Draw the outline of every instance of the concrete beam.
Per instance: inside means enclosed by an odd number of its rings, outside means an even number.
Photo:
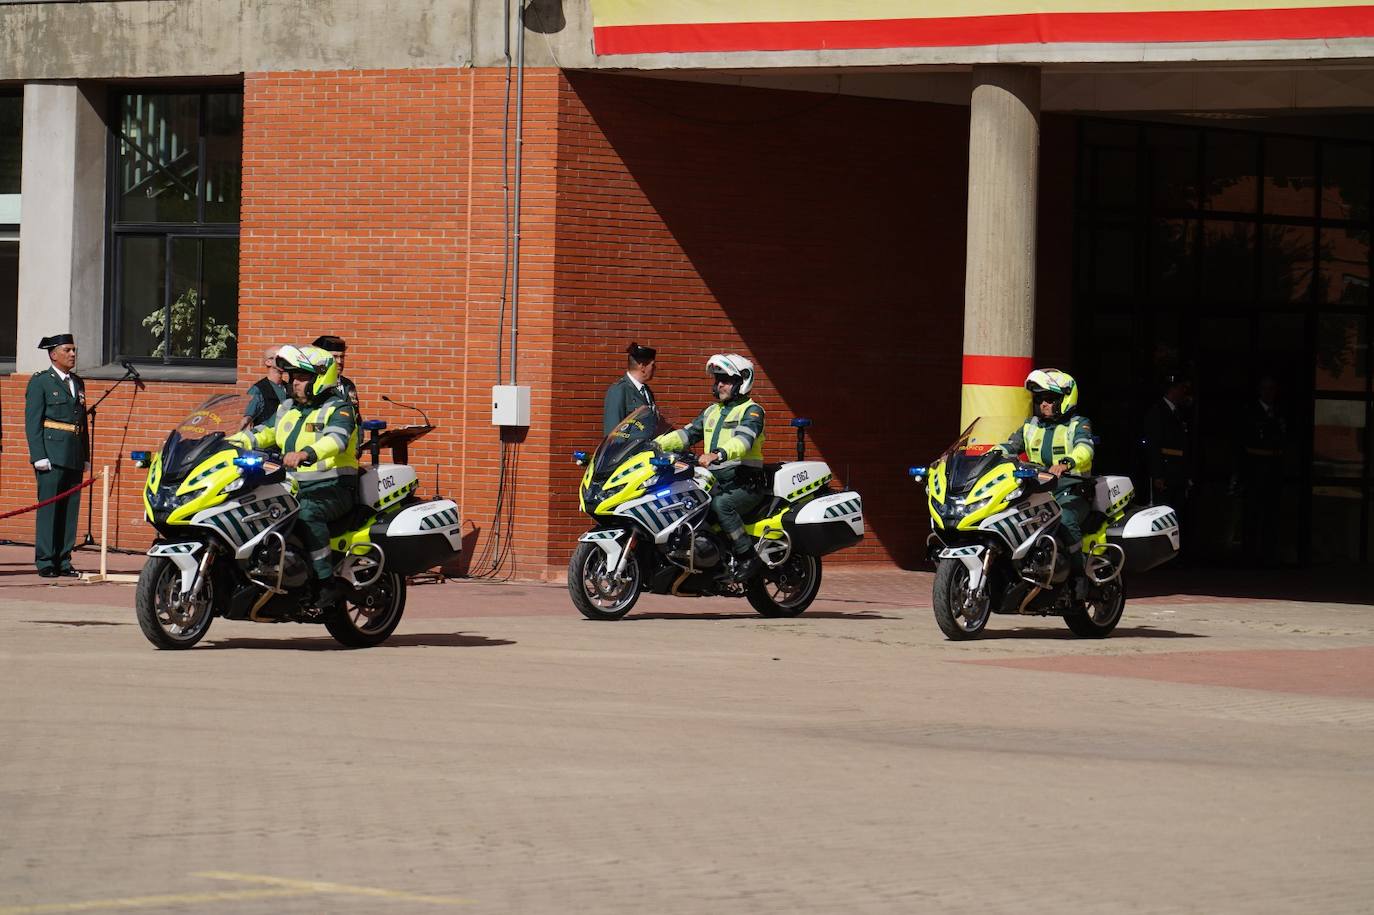
[[[107,134],[103,118],[106,97],[102,87],[84,87],[73,83],[31,84],[25,87],[20,240],[17,334],[17,371],[23,373],[47,367],[47,356],[35,348],[40,337],[71,331],[82,351],[82,366],[100,363],[104,321],[104,196]]]

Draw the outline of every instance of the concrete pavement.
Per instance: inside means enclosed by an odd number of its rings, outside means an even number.
[[[829,571],[817,608],[796,620],[764,621],[739,602],[649,599],[619,624],[581,621],[558,584],[454,582],[413,588],[411,612],[385,647],[338,651],[321,629],[215,621],[201,649],[157,653],[136,628],[130,585],[39,584],[9,549],[0,560],[0,913],[77,912],[608,912],[1371,912],[1374,899],[1374,614],[1355,589],[1297,601],[1302,579],[1267,584],[1281,599],[1185,593],[1206,590],[1140,582],[1118,634],[1105,642],[1073,640],[1060,622],[995,618],[988,639],[958,644],[943,641],[929,612],[929,576],[901,572]]]

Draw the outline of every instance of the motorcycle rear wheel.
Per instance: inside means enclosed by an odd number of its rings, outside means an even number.
[[[181,590],[180,570],[166,557],[150,557],[140,572],[135,595],[135,609],[140,628],[147,639],[159,649],[175,650],[191,648],[204,637],[213,619],[214,577],[205,583],[201,598],[187,612],[179,612],[172,607],[173,599]]]
[[[969,575],[967,567],[961,562],[954,560],[943,560],[938,565],[933,588],[933,611],[937,624],[944,635],[951,640],[968,640],[978,637],[985,628],[991,615],[991,601],[985,597],[982,608],[974,608],[973,615],[966,615],[964,604],[969,585]]]
[[[331,636],[344,645],[351,648],[373,647],[385,641],[396,629],[403,615],[406,602],[406,584],[404,576],[394,572],[385,572],[376,583],[358,592],[356,600],[342,601],[325,615],[325,625]]]
[[[1103,594],[1095,599],[1066,612],[1063,617],[1066,624],[1075,635],[1087,638],[1102,638],[1111,634],[1122,618],[1126,597],[1124,583],[1119,577],[1102,588]]]
[[[606,563],[606,553],[593,542],[581,542],[570,559],[567,578],[569,594],[576,609],[587,619],[601,621],[612,621],[621,619],[630,612],[639,598],[641,573],[637,556],[633,552],[627,557],[621,580],[612,582]]]
[[[822,576],[822,566],[820,557],[802,555],[794,555],[778,569],[767,570],[750,581],[746,588],[746,597],[753,608],[762,616],[772,618],[786,618],[798,616],[810,606],[818,594]]]

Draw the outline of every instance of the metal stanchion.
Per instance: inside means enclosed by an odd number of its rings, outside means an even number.
[[[109,466],[102,466],[101,479],[101,500],[102,514],[100,548],[100,564],[98,573],[84,573],[81,577],[83,581],[95,583],[102,582],[113,582],[134,583],[138,581],[138,575],[123,573],[108,573],[108,540],[110,487]]]

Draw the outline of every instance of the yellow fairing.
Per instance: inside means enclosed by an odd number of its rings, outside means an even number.
[[[635,455],[621,464],[604,486],[603,491],[620,487],[592,508],[598,514],[608,514],[619,505],[645,494],[647,484],[658,476],[659,470],[651,464],[650,459],[655,456],[653,450],[646,450]],[[587,510],[584,493],[589,485],[593,467],[589,466],[579,495],[583,511]]]
[[[371,544],[370,533],[375,517],[371,517],[357,529],[332,539],[330,543],[331,548],[336,551],[361,554],[368,552],[366,548]]]
[[[744,526],[744,530],[750,537],[762,540],[769,540],[780,539],[783,535],[783,517],[792,509],[788,506],[780,510],[777,514],[765,519]]]
[[[985,505],[962,518],[958,524],[958,530],[977,530],[982,521],[993,515],[1006,510],[1010,496],[1019,488],[1019,483],[1013,475],[1014,465],[1010,462],[1005,462],[996,466],[983,475],[965,500],[971,504],[987,500]]]
[[[153,521],[153,513],[150,501],[150,494],[155,493],[160,483],[162,472],[160,453],[155,453],[150,462],[146,484],[142,495],[146,519],[151,522]]]
[[[174,509],[166,521],[170,524],[189,523],[190,518],[199,512],[224,502],[228,496],[224,490],[227,485],[239,477],[240,471],[232,462],[239,452],[236,448],[228,447],[217,452],[197,465],[187,478],[178,488],[176,495],[201,494]],[[152,458],[143,497],[146,517],[151,521],[153,517],[149,496],[159,488],[162,474],[161,460],[159,454]]]
[[[983,521],[995,514],[1005,510],[1012,495],[1020,486],[1013,474],[1015,467],[1013,462],[1007,461],[995,465],[980,478],[967,497],[958,497],[963,504],[985,503],[978,508],[959,519],[957,523],[957,530],[976,530]],[[927,477],[928,503],[933,526],[944,529],[945,523],[940,514],[945,504],[948,483],[945,461],[940,461],[930,468]]]

